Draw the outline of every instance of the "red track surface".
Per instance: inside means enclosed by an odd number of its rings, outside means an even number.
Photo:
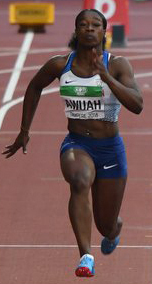
[[[128,157],[129,175],[125,196],[121,212],[124,222],[120,245],[113,255],[106,257],[100,254],[100,236],[93,224],[92,244],[94,245],[92,249],[96,262],[96,274],[94,278],[86,280],[75,277],[74,271],[79,259],[78,249],[74,247],[76,243],[68,218],[67,205],[69,194],[68,186],[62,178],[59,163],[59,147],[66,131],[66,122],[61,101],[57,92],[42,96],[31,130],[31,140],[28,146],[28,153],[25,157],[20,151],[9,160],[0,157],[1,170],[0,205],[0,284],[64,284],[79,283],[83,281],[90,281],[95,284],[148,284],[152,282],[152,217],[151,213],[152,201],[152,152],[151,148],[152,142],[152,120],[151,115],[152,95],[152,41],[134,42],[128,41],[128,46],[123,49],[113,49],[112,53],[121,54],[128,57],[134,68],[138,82],[144,94],[144,110],[140,116],[133,115],[122,107],[120,118],[120,130],[124,138]],[[56,19],[54,25],[46,28],[46,34],[35,34],[30,51],[25,62],[26,71],[22,71],[12,100],[22,97],[29,81],[38,68],[53,54],[66,53],[57,50],[52,52],[46,49],[65,47],[74,28],[74,17],[82,6],[82,1],[73,0],[71,1],[56,1]],[[0,56],[1,60],[0,81],[1,104],[0,113],[2,113],[2,108],[7,105],[2,100],[10,78],[12,70],[7,70],[13,68],[17,58],[19,50],[26,35],[17,33],[17,27],[10,26],[8,22],[8,1],[0,1],[0,39]],[[22,106],[21,102],[9,109],[4,118],[0,134],[1,150],[15,138],[20,125]],[[146,6],[147,18],[151,10],[152,1],[137,3],[131,1],[130,24],[131,24],[129,38],[136,38],[135,26],[143,39],[142,28],[140,33],[140,27],[145,28],[144,37],[149,37],[149,28],[146,35],[146,26],[147,22],[138,20],[138,26],[133,24],[132,12],[137,10],[138,17]],[[35,66],[35,70],[28,70],[31,66]],[[50,87],[57,87],[56,82]]]

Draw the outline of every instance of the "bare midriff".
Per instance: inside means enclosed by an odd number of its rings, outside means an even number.
[[[117,135],[119,133],[118,124],[117,122],[112,122],[96,120],[82,120],[72,119],[68,119],[68,130],[71,132],[79,134],[85,136],[89,136],[95,138],[104,138],[113,137]]]

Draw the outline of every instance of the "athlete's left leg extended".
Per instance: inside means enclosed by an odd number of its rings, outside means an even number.
[[[105,251],[105,254],[111,253],[118,243],[118,237],[120,233],[122,226],[122,221],[119,215],[120,210],[124,193],[124,191],[126,183],[126,177],[122,177],[124,178],[100,179],[96,179],[92,187],[92,192],[93,210],[95,223],[98,230],[105,238],[102,244],[103,248],[101,247],[102,252],[104,253],[104,246],[112,245],[111,249]]]

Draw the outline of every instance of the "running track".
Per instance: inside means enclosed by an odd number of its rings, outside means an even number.
[[[91,279],[79,279],[74,276],[74,271],[79,259],[78,251],[73,233],[68,219],[67,206],[69,194],[68,186],[62,177],[59,165],[59,150],[60,144],[66,132],[66,122],[61,101],[58,95],[58,85],[56,81],[45,90],[42,97],[31,128],[31,138],[26,156],[19,151],[15,156],[8,160],[0,156],[1,172],[0,203],[0,284],[64,284],[79,283],[84,280],[96,284],[150,284],[152,280],[152,216],[151,212],[152,202],[152,120],[151,116],[152,96],[152,40],[142,41],[144,40],[133,41],[129,40],[126,48],[112,50],[113,53],[128,57],[135,70],[136,78],[144,94],[144,110],[139,117],[122,108],[120,119],[120,129],[125,141],[128,159],[129,175],[125,196],[122,207],[121,214],[124,220],[124,226],[122,232],[120,245],[113,255],[106,257],[100,254],[100,237],[93,223],[92,244],[92,249],[96,262],[96,276]],[[7,16],[7,1],[0,1],[2,8],[0,12],[1,17],[0,42],[0,92],[1,96],[0,119],[0,139],[1,149],[13,141],[17,134],[20,125],[23,95],[29,81],[42,64],[55,54],[64,54],[67,50],[66,46],[73,29],[73,18],[81,8],[81,1],[73,0],[72,4],[67,1],[56,1],[56,20],[54,25],[46,28],[47,32],[43,34],[17,34],[17,27],[9,26]]]

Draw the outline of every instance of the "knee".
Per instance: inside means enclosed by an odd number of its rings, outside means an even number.
[[[109,238],[113,231],[113,226],[109,224],[105,225],[101,225],[99,224],[98,223],[97,228],[102,235],[103,236]]]
[[[88,193],[89,190],[91,186],[91,178],[88,176],[83,175],[79,172],[77,173],[76,173],[72,175],[71,175],[69,183],[70,183],[71,191],[76,194],[83,194]]]
[[[102,224],[104,225],[97,224],[97,228],[103,236],[109,238],[109,239],[113,239],[120,234],[121,229],[123,224],[122,219],[119,217],[118,216],[117,222],[106,224]]]

